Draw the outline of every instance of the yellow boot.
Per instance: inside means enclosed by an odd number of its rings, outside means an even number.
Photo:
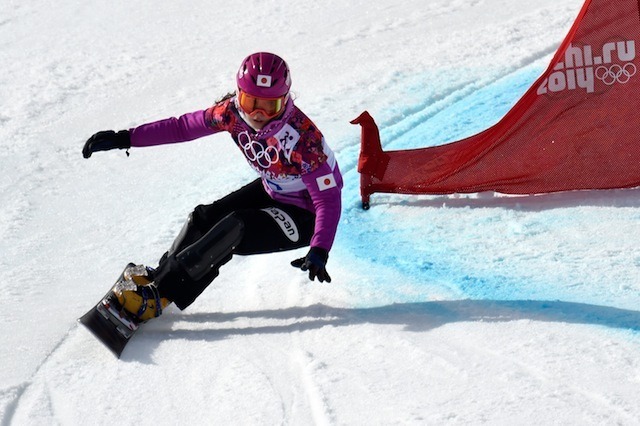
[[[146,267],[139,265],[128,266],[123,275],[123,282],[114,288],[114,292],[121,307],[133,317],[143,322],[161,315],[163,309],[171,303],[167,298],[161,297],[157,288],[153,282],[148,277]]]

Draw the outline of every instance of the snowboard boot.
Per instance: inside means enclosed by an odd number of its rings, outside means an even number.
[[[117,282],[113,289],[113,293],[117,299],[119,305],[131,317],[138,322],[145,322],[162,314],[162,310],[172,302],[166,298],[161,297],[155,284],[152,280],[153,270],[142,265],[129,264],[123,273],[122,279]]]

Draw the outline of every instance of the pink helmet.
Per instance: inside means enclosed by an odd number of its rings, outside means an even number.
[[[266,98],[278,98],[288,95],[291,85],[291,80],[288,66],[284,60],[275,54],[264,52],[259,52],[250,55],[244,59],[238,71],[236,78],[238,88],[244,92],[255,97]]]

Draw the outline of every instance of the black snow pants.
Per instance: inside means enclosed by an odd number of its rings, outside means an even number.
[[[169,251],[162,256],[153,278],[161,296],[173,301],[180,309],[184,309],[191,304],[218,275],[220,266],[228,262],[233,254],[246,255],[283,251],[308,246],[314,233],[315,221],[314,213],[299,207],[273,200],[264,189],[261,180],[257,179],[251,183],[211,204],[197,206],[191,214]]]

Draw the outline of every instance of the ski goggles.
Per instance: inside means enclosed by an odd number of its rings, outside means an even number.
[[[259,112],[268,119],[271,119],[279,115],[283,110],[285,106],[287,95],[276,98],[267,98],[255,97],[246,93],[241,90],[238,90],[238,103],[241,109],[252,118]]]

